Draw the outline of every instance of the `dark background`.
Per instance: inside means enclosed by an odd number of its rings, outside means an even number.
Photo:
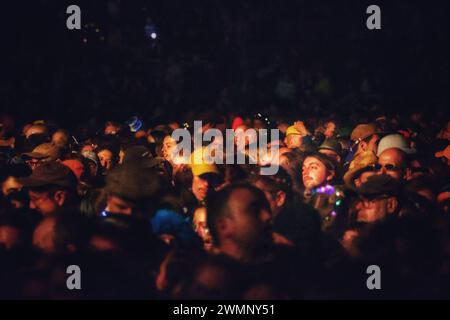
[[[26,120],[50,117],[68,126],[94,120],[121,119],[137,114],[150,119],[171,119],[183,115],[186,111],[211,110],[226,112],[233,110],[248,111],[262,110],[269,113],[312,113],[319,115],[331,112],[345,113],[378,104],[383,110],[407,113],[417,110],[446,114],[449,99],[448,18],[450,11],[444,1],[316,1],[296,0],[274,1],[166,0],[102,1],[72,1],[39,0],[35,1],[6,1],[1,4],[1,60],[0,109]],[[82,31],[69,31],[66,27],[66,7],[74,3],[81,7]],[[371,3],[381,6],[382,30],[371,31],[366,28],[366,9]],[[292,98],[281,98],[274,93],[280,78],[292,83],[296,89]],[[310,92],[320,77],[329,78],[333,92],[324,97]],[[147,38],[143,29],[150,18],[157,31],[158,38],[154,40]],[[370,91],[360,89],[365,79],[370,85]],[[116,14],[107,8],[116,2]]]

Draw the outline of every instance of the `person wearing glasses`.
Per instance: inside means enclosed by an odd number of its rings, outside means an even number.
[[[358,158],[367,157],[368,155],[375,154],[377,150],[377,144],[380,137],[376,124],[372,123],[358,124],[353,130],[351,134],[351,143],[350,151],[347,156],[344,162],[344,169],[351,169],[355,167],[355,163],[362,161]]]
[[[398,214],[400,208],[399,201],[399,194],[400,190],[399,181],[388,175],[384,174],[370,176],[364,184],[354,189],[357,195],[354,200],[355,216],[356,223],[357,222],[371,223],[384,220],[391,216],[394,216]]]
[[[405,178],[407,165],[407,156],[405,152],[400,149],[396,148],[390,148],[385,150],[379,155],[378,162],[374,167],[374,170],[382,174],[386,174],[397,180],[402,180]]]

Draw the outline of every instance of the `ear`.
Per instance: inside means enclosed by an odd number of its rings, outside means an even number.
[[[327,181],[331,181],[334,177],[335,175],[335,171],[333,170],[329,172],[329,174],[326,178]]]
[[[59,190],[54,194],[54,199],[60,207],[61,206],[64,204],[67,194],[65,191]]]
[[[387,213],[390,214],[394,213],[397,209],[398,205],[398,201],[395,197],[391,197],[387,199]]]
[[[278,191],[276,195],[276,205],[277,207],[281,207],[285,204],[286,198],[286,193],[283,191]]]
[[[360,141],[359,144],[362,151],[366,151],[368,147],[368,146],[367,142],[363,141]]]

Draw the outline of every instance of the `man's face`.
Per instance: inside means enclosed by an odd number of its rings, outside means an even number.
[[[195,231],[204,242],[211,242],[211,238],[207,227],[207,215],[206,208],[201,207],[203,208],[197,208],[194,213],[193,220]]]
[[[369,138],[366,139],[369,139],[368,142],[364,141],[362,141],[359,143],[358,150],[357,154],[358,153],[362,151],[370,151],[374,153],[376,153],[378,145],[379,137],[377,134],[374,134],[370,136],[370,140]]]
[[[228,203],[229,209],[231,214],[229,218],[225,218],[229,224],[229,237],[236,243],[243,248],[252,249],[272,243],[271,228],[271,223],[272,217],[269,205],[265,199],[260,199],[250,190],[244,188],[234,190],[230,196]]]
[[[174,154],[173,154],[175,150],[177,144],[175,140],[170,136],[166,136],[163,141],[162,152],[164,159],[170,162],[172,162]]]
[[[392,148],[384,151],[379,155],[378,163],[381,167],[379,173],[388,175],[398,180],[403,179],[404,176],[405,158],[401,151],[397,149]]]
[[[47,218],[42,221],[36,228],[33,234],[33,246],[41,250],[41,251],[49,253],[55,251],[54,234],[54,230],[56,222],[54,218]]]
[[[4,247],[6,250],[10,250],[15,248],[19,246],[22,242],[20,230],[18,228],[6,225],[2,225],[1,227],[0,225],[0,247]]]
[[[34,170],[44,162],[42,159],[30,158],[25,161],[28,166],[33,170]]]
[[[61,191],[56,191],[59,192],[58,197],[60,199],[56,199],[56,194],[52,195],[48,192],[38,192],[30,190],[29,195],[30,200],[29,205],[31,209],[34,209],[45,215],[53,213],[59,209],[64,203],[64,199],[61,199],[63,195]]]
[[[117,196],[109,195],[107,199],[107,211],[112,213],[117,214],[131,215],[133,211],[134,207],[133,203],[122,198]]]
[[[291,134],[292,135],[288,135],[285,139],[286,146],[291,149],[300,147],[302,143],[302,137],[301,135]]]
[[[54,133],[52,137],[52,142],[57,146],[61,148],[63,148],[67,146],[69,139],[69,137],[65,133],[61,131],[58,131]]]
[[[311,189],[319,186],[327,182],[327,170],[325,166],[322,162],[317,159],[313,157],[307,157],[303,163],[302,172],[303,184],[307,189]]]
[[[104,131],[105,135],[114,135],[118,133],[120,129],[119,127],[112,125],[108,125],[106,126]]]
[[[326,124],[325,129],[324,135],[328,138],[333,136],[335,131],[336,125],[335,123],[330,121]]]
[[[17,179],[11,176],[10,176],[3,182],[2,187],[2,192],[4,196],[6,196],[10,193],[15,190],[20,190],[22,189],[22,185],[17,181]]]
[[[8,198],[13,206],[13,207],[17,208],[21,208],[28,205],[27,196],[26,191],[22,189],[23,187],[17,180],[15,177],[10,176],[3,182],[2,187],[2,192],[4,196]]]
[[[104,149],[106,150],[100,150],[102,151],[98,152],[98,156],[102,167],[108,170],[110,169],[112,165],[112,160],[113,156],[112,151]]]
[[[88,170],[89,174],[91,177],[95,177],[97,175],[98,167],[96,163],[92,161],[89,161],[87,162],[88,166]]]
[[[192,191],[197,199],[199,201],[203,201],[206,197],[209,191],[210,186],[208,180],[200,176],[195,176],[193,177],[192,186]]]
[[[360,196],[357,200],[356,208],[357,212],[357,222],[373,222],[381,220],[385,218],[389,214],[393,213],[397,208],[397,202],[395,197],[391,197],[384,195],[378,195],[374,196]]]

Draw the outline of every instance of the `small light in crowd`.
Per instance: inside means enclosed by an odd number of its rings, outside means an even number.
[[[96,28],[95,32],[97,33],[101,30],[99,28]]]
[[[156,39],[157,38],[157,34],[155,33],[151,33],[151,35],[150,35],[152,39]]]
[[[87,38],[84,38],[83,41],[85,43],[87,43]]]

